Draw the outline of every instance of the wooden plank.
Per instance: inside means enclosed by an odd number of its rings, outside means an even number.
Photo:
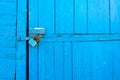
[[[0,9],[0,15],[8,15],[15,16],[17,14],[15,9]]]
[[[13,79],[14,80],[15,74],[15,59],[4,59],[0,58],[0,79],[5,80],[5,79],[8,80],[12,80]]]
[[[0,2],[15,2],[17,0],[0,0]]]
[[[120,41],[120,35],[45,35],[44,38],[41,38],[41,41],[52,41],[57,42],[60,41],[58,42],[63,41],[74,41],[87,42],[100,41]]]
[[[11,35],[15,36],[16,34],[16,26],[1,26],[0,29],[0,35]]]
[[[45,50],[47,51],[43,54],[45,54],[45,59],[46,63],[45,61],[46,67],[45,65],[46,69],[46,78],[44,79],[49,80],[56,80],[54,79],[55,77],[55,72],[54,74],[55,70],[54,72],[55,68],[55,65],[54,67],[55,63],[54,64],[55,60],[55,56],[54,53],[55,55],[54,50],[54,43],[50,42],[46,42],[46,44],[47,44],[45,48],[47,48]]]
[[[11,3],[3,1],[0,1],[0,79],[3,80],[13,80],[15,77],[16,71],[15,69],[16,65],[15,61],[16,63],[15,59],[16,61],[16,47],[15,49],[16,45],[16,15],[12,15],[6,12],[3,11],[7,10],[11,10],[7,12],[14,11],[15,14],[16,12],[16,3],[14,2]]]
[[[17,5],[16,2],[17,1],[0,1],[0,15],[16,15],[16,10],[17,6],[15,5]]]
[[[16,9],[17,5],[16,7],[16,1],[7,2],[3,1],[2,3],[0,0],[0,9],[10,9],[8,10],[12,9]]]
[[[16,42],[16,37],[15,36],[7,35],[0,35],[0,47],[14,47],[15,48],[16,44],[15,46]],[[8,38],[8,36],[9,36],[9,37]]]
[[[5,1],[0,1],[0,16],[1,14],[4,15],[2,14],[7,15],[11,15],[9,14],[14,15],[16,15],[16,8],[17,8],[16,4],[17,6],[16,1],[9,1],[11,2]]]
[[[91,56],[91,51],[90,47],[92,47],[89,42],[73,42],[73,80],[92,80],[90,79],[91,73],[91,58],[92,54]]]
[[[111,29],[111,33],[115,33],[113,34],[117,33],[120,33],[120,0],[110,0],[110,15]]]
[[[15,59],[16,57],[16,49],[14,48],[2,47],[0,47],[0,59]]]
[[[45,58],[45,53],[46,55],[45,51],[46,52],[45,48],[46,49],[45,45],[46,47],[46,43],[45,42],[41,42],[43,43],[40,43],[39,50],[39,59],[38,57],[39,63],[39,71],[38,69],[39,73],[38,72],[39,79],[37,80],[45,80],[46,78],[45,74],[46,76],[46,69],[45,65],[46,67],[45,61],[46,63]]]
[[[39,25],[39,20],[38,22],[39,18],[38,13],[39,15],[38,10],[39,12],[38,7],[38,1],[36,0],[29,0],[29,5],[30,3],[29,10],[29,22],[30,28],[39,27],[38,23]]]
[[[91,33],[96,34],[108,34],[109,32],[109,0],[103,0],[105,1],[97,0],[88,0],[88,33],[91,34]]]
[[[73,63],[72,58],[72,54],[73,56],[72,51],[72,47],[71,42],[64,42],[64,49],[63,47],[64,51],[64,80],[72,80],[72,68],[73,64],[72,61]]]
[[[101,50],[102,46],[100,43],[101,42],[95,42],[91,43],[92,47],[91,46],[92,52],[91,51],[92,54],[92,79],[94,80],[98,79],[96,80],[103,80],[103,65],[101,61],[103,59],[102,55],[103,57],[102,52],[102,48]]]
[[[87,34],[87,23],[88,25],[87,20],[87,15],[88,17],[87,13],[88,15],[87,8],[87,3],[88,5],[87,0],[75,0],[75,33],[78,34]]]
[[[16,80],[26,80],[26,74],[27,76],[26,71],[26,40],[21,42],[19,42],[18,39],[16,45],[17,43],[16,61],[16,73],[15,76],[16,74],[15,78],[16,76]],[[18,4],[17,2],[18,6],[17,4],[18,8],[18,11],[17,14],[18,12],[17,16],[18,14],[17,19],[17,39],[20,38],[26,37],[26,0],[18,0]]]
[[[64,47],[62,42],[55,42],[55,80],[64,80],[64,58],[63,55],[64,57],[63,48]]]
[[[0,15],[0,26],[6,25],[10,25],[15,26],[16,24],[16,16],[12,15],[14,16],[10,15]]]
[[[62,33],[67,34],[74,33],[74,26],[73,28],[74,22],[74,18],[73,13],[74,15],[74,9],[73,8],[74,4],[73,0],[56,0],[55,6],[56,4],[55,8],[56,6],[56,33]]]
[[[39,17],[38,15],[39,20],[38,18],[39,26],[40,27],[45,28],[45,32],[46,34],[50,34],[54,33],[54,0],[38,0],[38,10],[39,12],[38,13]]]
[[[120,48],[120,42],[116,41],[117,42],[111,43],[111,52],[113,55],[113,80],[119,80],[120,78],[119,76],[120,72],[120,68],[119,70],[120,66],[120,50],[119,52]]]
[[[2,80],[13,80],[15,78],[0,78]]]
[[[101,46],[102,50],[102,54],[101,52],[102,56],[101,57],[103,58],[101,64],[102,62],[103,68],[103,73],[102,71],[103,77],[103,79],[112,80],[113,80],[113,56],[114,52],[112,52],[113,50],[113,45],[117,42],[111,42],[107,41],[109,42],[103,42],[102,44],[102,48]],[[118,50],[120,49],[116,50],[119,52]],[[119,43],[119,42],[118,41],[118,43]],[[100,73],[100,75],[101,75],[101,74]]]
[[[112,50],[110,46],[111,44],[111,42],[107,41],[109,42],[94,42],[90,44],[93,45],[92,52],[92,77],[93,75],[92,79],[94,80],[98,79],[96,80],[102,80],[107,79],[112,80],[113,79],[113,75],[112,70],[113,69],[112,64],[113,66],[112,61],[112,54],[111,50]]]

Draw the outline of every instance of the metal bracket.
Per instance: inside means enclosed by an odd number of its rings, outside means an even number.
[[[39,35],[40,37],[42,37],[40,36],[45,34],[45,28],[40,28],[34,27],[36,28],[30,28],[29,31],[29,37],[33,38],[34,37]]]
[[[43,37],[45,33],[45,29],[43,28],[30,28],[29,31],[29,37],[25,37],[21,36],[18,37],[18,41],[24,41],[28,40],[28,43],[32,46],[34,47],[35,46],[39,43],[41,37]]]
[[[35,46],[37,45],[40,40],[41,36],[42,38],[45,33],[45,29],[43,28],[30,28],[29,31],[29,35],[30,39],[29,40],[29,44],[34,47]]]

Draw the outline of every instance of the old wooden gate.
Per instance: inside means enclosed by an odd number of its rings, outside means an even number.
[[[118,0],[78,0],[0,0],[0,80],[120,80],[119,73],[120,75],[120,68],[119,70],[120,64],[120,1]],[[40,36],[40,41],[36,44],[36,37]]]

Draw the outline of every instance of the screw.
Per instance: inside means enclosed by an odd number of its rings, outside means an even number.
[[[22,38],[18,38],[18,41],[22,41]]]

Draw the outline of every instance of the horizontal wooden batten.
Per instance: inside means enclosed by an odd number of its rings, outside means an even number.
[[[42,41],[79,41],[83,42],[92,41],[120,41],[120,35],[44,35],[43,39],[42,37],[41,40]]]

